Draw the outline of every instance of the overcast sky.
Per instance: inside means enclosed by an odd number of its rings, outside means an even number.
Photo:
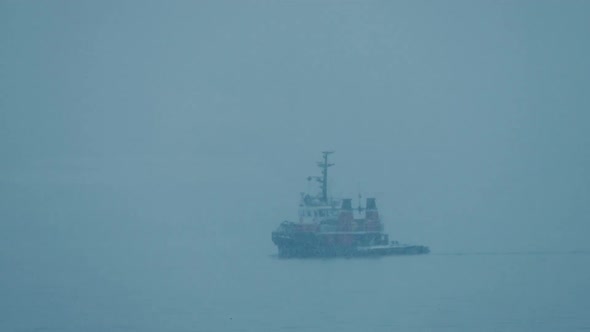
[[[298,193],[307,189],[305,178],[318,172],[314,165],[323,150],[334,149],[331,188],[333,196],[375,195],[392,238],[427,244],[435,250],[546,250],[558,242],[563,250],[589,249],[586,238],[590,231],[590,46],[588,42],[590,2],[584,1],[10,1],[0,0],[0,175],[1,223],[15,225],[28,218],[38,221],[30,232],[50,218],[57,224],[69,218],[96,223],[102,210],[116,219],[133,215],[140,224],[143,217],[168,219],[153,228],[164,228],[182,218],[195,224],[220,223],[223,230],[244,229],[267,241],[263,251],[273,252],[270,231],[284,219],[295,218]],[[83,186],[84,193],[109,186],[110,200],[88,198],[76,214],[67,214],[73,193],[49,205],[55,186]],[[115,216],[113,206],[128,210]],[[28,233],[18,227],[17,238]]]

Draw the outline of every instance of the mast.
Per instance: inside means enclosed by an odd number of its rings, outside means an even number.
[[[327,193],[328,172],[328,168],[334,165],[335,164],[332,164],[328,163],[328,156],[333,153],[335,152],[331,151],[325,151],[321,153],[323,154],[323,160],[322,162],[318,162],[318,166],[323,169],[322,170],[322,178],[317,177],[318,183],[319,181],[321,185],[322,193],[321,200],[326,203],[328,202]]]

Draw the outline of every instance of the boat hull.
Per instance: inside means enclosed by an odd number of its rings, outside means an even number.
[[[397,255],[409,255],[428,254],[430,251],[427,246],[419,245],[388,245],[390,246],[385,246],[363,247],[357,248],[357,256],[374,256]]]
[[[280,258],[300,258],[323,257],[361,257],[399,255],[411,255],[426,254],[430,252],[428,247],[420,245],[409,245],[399,244],[395,242],[389,243],[382,243],[378,245],[358,245],[357,241],[348,242],[351,240],[334,241],[332,236],[329,237],[311,233],[290,234],[274,233],[272,235],[273,242],[277,245]],[[344,235],[337,238],[340,239],[345,239]],[[328,238],[332,240],[327,241]]]

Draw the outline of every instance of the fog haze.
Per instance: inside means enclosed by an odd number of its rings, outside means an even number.
[[[200,1],[74,1],[28,2],[1,0],[0,7],[0,260],[1,306],[11,315],[0,322],[8,332],[45,327],[66,330],[142,330],[128,321],[142,321],[166,311],[166,300],[177,297],[187,311],[203,296],[222,307],[243,289],[228,280],[223,288],[200,286],[186,290],[189,284],[209,285],[230,275],[241,276],[250,287],[279,290],[280,281],[257,277],[278,270],[294,273],[308,268],[331,276],[333,266],[314,261],[278,262],[269,233],[283,220],[295,218],[299,193],[308,190],[307,176],[316,174],[321,151],[333,149],[329,194],[335,197],[375,196],[391,239],[428,245],[434,254],[588,253],[590,181],[590,47],[588,40],[590,4],[585,1]],[[214,330],[211,324],[171,318],[150,326],[155,330]],[[583,305],[580,294],[588,294],[590,285],[581,281],[559,295],[562,303]],[[90,301],[102,295],[122,299],[119,309],[109,312],[109,301]],[[508,295],[520,286],[488,278]],[[76,312],[77,307],[90,323],[63,323]],[[588,276],[588,265],[575,263],[577,276]],[[342,269],[366,269],[365,262],[355,261]],[[147,305],[149,295],[156,297],[160,312]],[[423,273],[433,273],[438,263],[426,264]],[[27,324],[26,312],[32,312],[34,324]],[[421,328],[399,322],[401,329]],[[325,331],[333,320],[323,317]],[[486,268],[474,266],[484,278]],[[527,280],[525,269],[516,280]],[[259,327],[281,329],[279,324]],[[540,263],[539,272],[551,269]],[[200,315],[221,315],[219,310]],[[108,325],[111,319],[126,323]],[[412,269],[415,261],[403,260]],[[102,311],[110,318],[98,319]]]

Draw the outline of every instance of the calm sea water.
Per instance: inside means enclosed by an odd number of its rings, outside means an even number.
[[[532,252],[513,253],[502,251],[479,253],[474,251],[442,252],[435,247],[430,255],[363,259],[302,259],[284,260],[276,258],[270,239],[270,229],[256,229],[256,236],[247,225],[229,231],[223,227],[204,230],[191,223],[173,222],[184,218],[180,215],[168,219],[131,208],[137,203],[95,204],[105,198],[87,195],[82,199],[71,193],[60,199],[46,193],[32,199],[35,210],[20,205],[18,196],[4,205],[4,215],[13,221],[3,221],[0,250],[0,331],[8,331],[287,331],[572,331],[590,329],[590,254],[583,252]],[[67,209],[65,201],[81,207]]]
[[[280,260],[272,256],[234,257],[227,251],[220,254],[201,248],[180,253],[180,257],[163,258],[156,247],[142,252],[124,252],[98,257],[82,253],[49,257],[43,252],[36,253],[38,258],[2,257],[2,317],[0,325],[2,331],[331,331],[387,330],[435,331],[507,331],[512,330],[545,331],[590,329],[590,317],[587,310],[590,306],[590,254],[528,253],[506,254],[436,254],[423,256],[370,259]],[[151,254],[159,258],[152,261]]]

